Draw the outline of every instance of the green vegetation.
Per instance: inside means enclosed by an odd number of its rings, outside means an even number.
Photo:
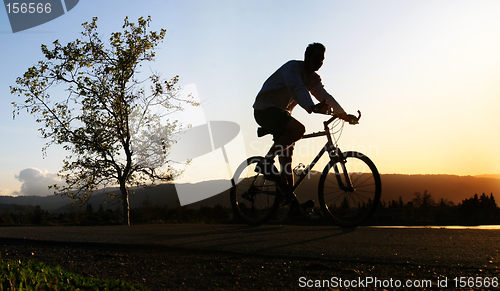
[[[0,260],[0,290],[61,290],[118,290],[148,290],[141,285],[128,283],[118,280],[113,281],[109,280],[102,280],[87,278],[68,272],[58,267],[51,267],[44,264],[31,261],[25,262],[16,261],[18,262]]]

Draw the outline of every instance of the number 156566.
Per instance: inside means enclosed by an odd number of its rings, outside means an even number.
[[[28,13],[32,14],[37,13],[51,13],[51,4],[49,3],[9,3],[5,6],[7,7],[7,11],[9,14],[12,13],[16,14],[19,13],[25,14]]]

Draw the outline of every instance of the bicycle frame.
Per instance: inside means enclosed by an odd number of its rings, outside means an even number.
[[[336,147],[333,143],[332,138],[330,134],[330,128],[327,126],[334,121],[338,117],[334,116],[328,120],[323,122],[324,126],[324,131],[309,133],[311,134],[305,134],[301,139],[305,139],[323,136],[327,136],[327,142],[325,145],[316,156],[307,168],[299,175],[299,179],[293,184],[292,191],[294,192],[316,164],[326,151],[332,161],[334,156],[342,157],[343,155],[339,147]],[[341,179],[340,175],[337,176],[337,180],[339,184],[340,188],[346,191],[354,191],[350,178],[346,170],[345,165],[345,161],[341,161],[342,171],[344,174],[344,178],[347,185],[346,187]]]

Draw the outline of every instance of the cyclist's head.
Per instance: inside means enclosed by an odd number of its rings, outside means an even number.
[[[324,45],[320,43],[313,43],[308,45],[305,52],[304,60],[308,69],[315,71],[319,70],[323,64],[324,56],[326,49]]]

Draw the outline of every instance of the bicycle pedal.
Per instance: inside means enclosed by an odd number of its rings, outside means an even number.
[[[303,209],[306,213],[308,209],[313,209],[315,204],[314,200],[309,200],[306,202],[301,204],[302,209]]]

